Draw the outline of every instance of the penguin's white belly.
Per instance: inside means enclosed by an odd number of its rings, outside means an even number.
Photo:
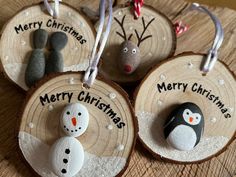
[[[84,152],[83,148],[81,144],[76,138],[72,137],[63,137],[61,138],[55,142],[50,151],[49,158],[49,159],[51,163],[52,170],[53,170],[55,174],[61,177],[71,177],[75,175],[79,172],[82,167],[84,160]]]
[[[167,138],[167,141],[170,145],[179,150],[185,151],[192,150],[194,147],[196,143],[197,139],[196,133],[195,133],[194,129],[189,126],[184,125],[180,125],[176,127],[175,127],[173,131],[172,130]]]

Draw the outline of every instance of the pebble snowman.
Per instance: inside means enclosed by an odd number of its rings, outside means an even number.
[[[164,134],[167,141],[169,145],[178,150],[184,151],[188,151],[191,150],[199,143],[203,133],[204,125],[204,118],[201,110],[197,105],[193,103],[188,102],[181,105],[171,113],[166,122],[164,126]]]
[[[51,148],[49,157],[49,161],[52,169],[55,174],[61,177],[71,177],[76,175],[81,169],[83,165],[84,161],[84,150],[82,144],[75,138],[81,135],[85,132],[88,126],[89,122],[89,115],[88,111],[86,107],[79,103],[74,103],[72,104],[68,104],[64,109],[61,116],[60,121],[61,128],[62,128],[66,135],[55,142]]]

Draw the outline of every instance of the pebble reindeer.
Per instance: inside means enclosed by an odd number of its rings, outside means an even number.
[[[80,142],[75,137],[81,136],[86,130],[88,126],[89,122],[89,115],[88,111],[86,107],[79,103],[74,103],[66,106],[63,111],[60,120],[61,127],[66,135],[55,142],[51,148],[49,156],[49,160],[52,169],[55,174],[61,177],[71,177],[75,175],[79,172],[83,165],[84,161],[84,151],[83,147]]]
[[[152,37],[152,35],[144,36],[146,37],[143,36],[151,23],[156,19],[154,18],[152,18],[146,25],[145,22],[144,17],[142,17],[143,31],[140,36],[135,28],[135,33],[138,40],[138,42],[136,45],[131,39],[133,35],[134,34],[130,34],[130,35],[128,38],[124,27],[125,15],[124,15],[121,22],[115,17],[115,21],[119,24],[122,30],[123,34],[117,31],[116,33],[125,40],[121,43],[120,49],[119,66],[122,72],[126,74],[132,74],[138,67],[140,63],[141,59],[140,48],[139,48],[141,43],[147,39]]]
[[[54,72],[63,72],[64,64],[63,57],[60,51],[64,48],[67,43],[68,39],[65,33],[61,32],[57,32],[53,33],[50,39],[50,42],[53,50],[50,52],[48,60],[47,61],[44,53],[44,49],[46,46],[48,39],[48,34],[46,30],[42,29],[37,29],[33,34],[33,40],[34,48],[29,59],[25,74],[25,81],[27,86],[30,87],[32,86],[46,74],[44,73],[48,74]]]

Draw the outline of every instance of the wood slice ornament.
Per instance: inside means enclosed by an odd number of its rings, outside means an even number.
[[[160,61],[173,55],[176,45],[176,37],[173,26],[170,20],[165,16],[151,7],[143,5],[141,15],[138,19],[134,19],[134,15],[130,7],[124,7],[120,6],[115,8],[113,14],[114,19],[112,23],[111,32],[102,56],[103,61],[100,67],[100,71],[103,76],[112,80],[119,83],[133,83],[142,79],[151,67]]]
[[[61,127],[59,119],[62,112],[66,105],[70,103],[79,103],[86,107],[89,113],[89,124],[87,129],[82,136],[77,138],[82,145],[85,151],[84,164],[82,168],[76,176],[107,176],[107,177],[120,175],[126,168],[135,143],[137,132],[136,124],[133,110],[125,92],[118,86],[111,82],[106,81],[100,77],[96,79],[93,85],[90,89],[83,88],[83,73],[71,73],[52,75],[39,83],[38,87],[29,91],[22,113],[18,140],[21,152],[26,160],[31,166],[40,176],[49,177],[54,177],[48,162],[49,150],[53,143],[61,137],[65,136],[65,133]]]
[[[64,71],[84,71],[88,67],[89,61],[89,56],[92,50],[93,44],[95,40],[95,31],[91,23],[82,15],[78,11],[71,7],[60,2],[59,11],[59,17],[56,19],[49,15],[43,4],[35,5],[25,8],[19,12],[7,22],[3,28],[0,45],[0,55],[2,67],[3,70],[8,79],[15,83],[23,89],[28,90],[25,81],[25,72],[33,47],[33,32],[39,28],[47,31],[49,35],[49,40],[52,33],[55,32],[63,32],[68,36],[68,41],[65,47],[61,52],[64,59]],[[47,55],[48,46],[42,49]]]
[[[235,139],[236,125],[235,113],[236,105],[236,90],[234,89],[236,85],[235,79],[231,72],[224,64],[217,60],[217,53],[223,41],[224,32],[218,19],[207,9],[195,3],[191,5],[191,9],[207,13],[211,17],[215,24],[216,30],[216,36],[212,47],[209,51],[208,55],[186,53],[175,57],[157,66],[148,74],[139,87],[136,92],[135,108],[135,112],[138,118],[139,126],[139,136],[144,146],[156,156],[176,162],[190,163],[203,161],[217,155],[225,149]]]
[[[206,56],[198,54],[182,54],[171,59],[154,68],[142,82],[136,93],[135,108],[135,112],[138,119],[139,129],[139,137],[145,147],[149,150],[156,156],[173,161],[189,163],[203,161],[216,155],[223,151],[235,137],[236,123],[235,114],[236,106],[236,84],[235,79],[231,72],[227,69],[223,63],[217,62],[213,70],[204,77],[200,69],[202,62]],[[205,120],[204,132],[199,144],[193,149],[189,151],[180,151],[173,148],[168,145],[164,137],[163,127],[166,119],[171,111],[183,102],[193,102],[199,106],[203,113]]]

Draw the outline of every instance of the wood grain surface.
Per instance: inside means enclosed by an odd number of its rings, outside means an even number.
[[[223,154],[210,160],[200,164],[182,165],[178,165],[164,162],[163,160],[156,160],[138,141],[128,168],[123,176],[126,177],[171,177],[175,176],[180,177],[232,177],[236,176],[236,142],[234,141]],[[20,110],[25,97],[25,93],[15,87],[1,75],[0,78],[0,104],[1,102],[0,117],[0,176],[7,177],[29,177],[36,176],[28,165],[24,161],[20,155],[17,140],[17,136],[18,130],[17,123],[19,120],[18,114]],[[181,19],[190,26],[190,30],[182,36],[178,38],[177,53],[181,53],[185,51],[190,51],[206,53],[210,46],[214,35],[214,27],[211,21],[204,14],[200,14],[196,12],[190,12],[187,14],[183,14],[183,11],[187,8],[189,4],[181,0],[146,0],[147,4],[151,5],[167,15],[173,22]],[[220,52],[220,58],[230,69],[236,75],[236,52],[235,48],[236,34],[236,12],[230,9],[217,7],[219,8],[210,8],[220,19],[222,21],[225,32],[225,40]],[[39,0],[8,0],[10,1],[0,0],[0,5],[1,9],[0,14],[0,24],[1,26],[18,11],[25,6],[40,2]],[[96,5],[98,1],[88,0],[67,0],[66,3],[70,4],[76,8],[78,8],[86,3],[93,7],[93,1]],[[118,1],[118,3],[122,3],[122,1]]]

